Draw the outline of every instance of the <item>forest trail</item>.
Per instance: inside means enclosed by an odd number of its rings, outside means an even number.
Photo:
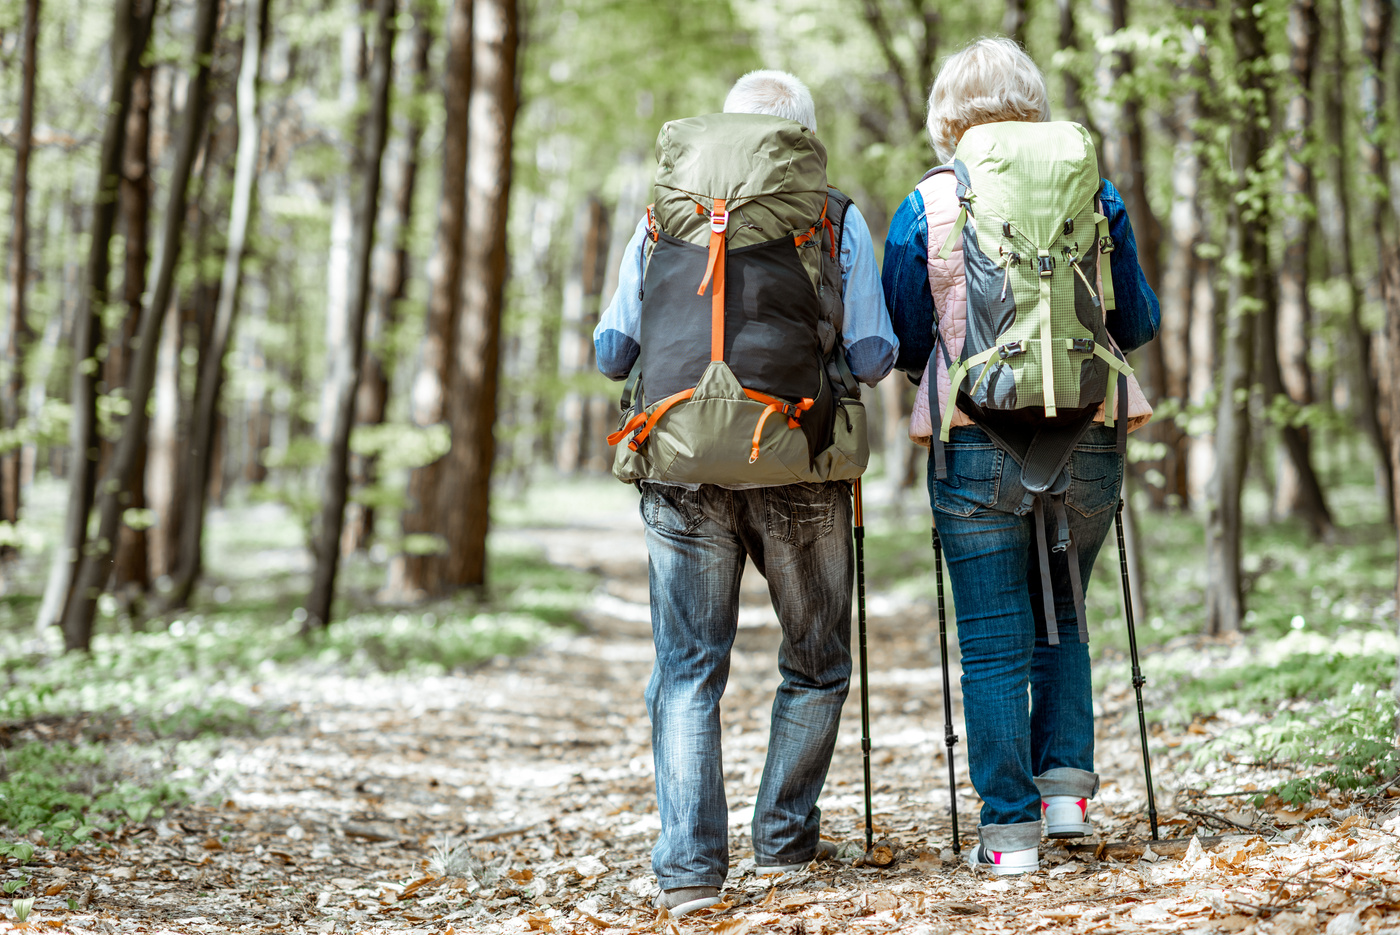
[[[731,830],[730,908],[674,921],[657,918],[648,854],[657,826],[643,688],[652,664],[644,543],[637,513],[580,503],[560,525],[513,527],[500,536],[543,549],[551,561],[603,573],[579,629],[518,658],[499,658],[464,675],[351,677],[307,667],[257,684],[266,707],[290,713],[286,726],[269,736],[226,739],[213,769],[225,784],[217,805],[181,808],[127,836],[106,854],[42,852],[26,870],[39,883],[30,930],[86,932],[558,932],[661,931],[743,933],[1090,931],[1400,932],[1399,824],[1382,799],[1367,808],[1317,801],[1305,812],[1265,814],[1219,798],[1198,805],[1177,795],[1180,739],[1155,732],[1153,743],[1163,837],[1189,836],[1200,819],[1179,812],[1180,805],[1218,814],[1200,833],[1215,834],[1228,821],[1255,825],[1263,834],[1230,837],[1208,854],[1195,844],[1179,859],[1042,848],[1042,872],[1000,881],[962,866],[951,852],[936,618],[927,604],[877,592],[869,598],[876,833],[895,842],[900,860],[885,870],[836,861],[780,877],[754,875],[747,829],[765,750],[779,632],[760,576],[745,576],[743,609],[724,709],[724,747]],[[1105,783],[1093,814],[1104,841],[1146,838],[1145,793],[1129,685],[1100,697],[1098,759]],[[860,709],[854,683],[822,804],[824,834],[852,845],[862,840]],[[958,745],[958,809],[966,848],[975,833],[977,804]]]

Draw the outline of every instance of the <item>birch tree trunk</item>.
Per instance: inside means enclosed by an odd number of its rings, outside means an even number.
[[[430,281],[426,324],[420,362],[411,390],[411,414],[415,425],[424,428],[445,422],[449,362],[456,343],[457,320],[460,308],[468,158],[469,110],[473,81],[473,0],[453,0],[446,27],[448,45],[443,84],[445,114],[442,149],[443,182],[438,207],[438,232],[433,254],[427,266]],[[444,563],[439,550],[447,546],[439,496],[447,461],[446,456],[410,472],[407,493],[408,503],[400,518],[406,544],[436,539],[439,545],[429,549],[413,548],[396,557],[390,571],[389,590],[405,599],[442,592]]]
[[[398,304],[405,298],[409,275],[409,241],[412,231],[414,196],[418,172],[419,150],[424,131],[424,109],[416,104],[410,104],[396,168],[393,195],[385,215],[381,242],[376,250],[371,301],[366,322],[365,360],[356,403],[357,424],[378,425],[385,421],[393,362],[385,357],[386,343],[398,324]],[[414,47],[407,69],[406,95],[411,101],[427,92],[428,58],[433,36],[426,24],[427,10],[420,4],[415,13]],[[364,502],[349,504],[343,553],[367,549],[374,532],[375,510]],[[355,453],[351,459],[352,482],[359,487],[371,487],[376,481],[375,460]]]
[[[494,426],[497,393],[500,325],[507,269],[506,225],[512,173],[513,130],[518,99],[517,53],[518,31],[516,0],[477,0],[470,144],[467,229],[463,303],[449,382],[448,407],[452,438],[443,490],[447,528],[446,583],[452,587],[479,587],[485,584],[491,472],[495,453]]]
[[[200,350],[195,405],[189,425],[189,444],[184,472],[186,504],[182,507],[179,558],[165,602],[167,608],[185,607],[201,569],[205,504],[210,491],[210,477],[218,461],[214,456],[219,434],[219,403],[224,375],[224,361],[238,307],[241,273],[250,221],[254,208],[261,137],[258,110],[260,60],[266,37],[270,0],[245,0],[244,38],[236,96],[239,131],[230,218],[224,261],[213,319],[208,330],[207,346]]]
[[[173,285],[183,233],[187,188],[198,143],[203,131],[208,92],[211,55],[218,16],[218,0],[204,0],[197,11],[192,61],[196,70],[190,83],[163,227],[160,264],[151,304],[142,309],[125,391],[131,407],[124,419],[120,438],[106,471],[98,500],[99,525],[93,543],[84,551],[76,573],[74,590],[62,618],[67,649],[89,649],[97,598],[112,569],[115,542],[129,495],[130,481],[146,443],[147,405],[153,381],[161,325]]]
[[[329,257],[327,267],[325,330],[325,346],[328,350],[343,347],[347,341],[348,291],[352,275],[352,242],[354,226],[351,179],[361,168],[353,158],[350,166],[335,178],[332,203]],[[353,17],[342,29],[340,45],[340,77],[338,99],[340,112],[346,116],[348,138],[356,155],[365,130],[362,116],[356,116],[360,98],[360,86],[366,77],[365,36],[358,17]],[[329,441],[336,406],[335,381],[328,376],[321,388],[321,402],[317,430],[318,440]]]
[[[0,417],[3,429],[12,431],[19,425],[24,391],[23,360],[30,335],[27,318],[26,289],[29,275],[28,260],[28,217],[29,165],[32,147],[37,59],[37,37],[41,0],[26,0],[22,52],[19,124],[16,131],[12,205],[13,213],[8,262],[8,318],[5,329],[3,372],[0,376]],[[19,519],[21,500],[22,449],[17,446],[0,454],[0,521],[14,523]],[[10,558],[14,550],[7,546],[0,550],[0,558]]]
[[[1278,296],[1275,364],[1270,363],[1265,389],[1271,397],[1284,393],[1295,407],[1313,405],[1311,368],[1308,360],[1311,314],[1309,298],[1309,247],[1315,238],[1316,193],[1309,151],[1309,131],[1313,123],[1312,88],[1317,59],[1320,24],[1315,0],[1294,0],[1289,10],[1290,74],[1292,86],[1285,110],[1285,130],[1289,141],[1284,153],[1284,212],[1281,220],[1284,248],[1277,281]],[[1280,425],[1286,456],[1280,475],[1276,503],[1280,513],[1301,515],[1316,539],[1329,539],[1333,533],[1333,521],[1312,463],[1311,437],[1307,425]]]
[[[144,16],[134,16],[134,0],[116,0],[111,49],[111,93],[99,154],[87,270],[78,299],[74,322],[71,400],[69,496],[61,544],[55,557],[36,622],[41,629],[63,618],[69,601],[76,569],[84,551],[88,520],[95,490],[98,447],[96,416],[97,350],[102,338],[101,313],[109,298],[110,248],[118,205],[117,194],[133,80],[150,35],[151,10]],[[65,643],[74,648],[66,633]]]
[[[1239,199],[1232,208],[1230,253],[1237,256],[1237,268],[1232,274],[1225,329],[1223,370],[1217,419],[1215,498],[1207,528],[1208,566],[1207,625],[1212,635],[1240,630],[1245,607],[1240,567],[1243,526],[1241,497],[1248,457],[1250,434],[1249,399],[1254,373],[1254,357],[1258,314],[1271,291],[1268,250],[1269,213],[1263,198],[1255,207]],[[1262,70],[1268,66],[1257,8],[1248,0],[1236,0],[1232,14],[1232,32],[1242,94],[1237,115],[1234,149],[1242,185],[1248,185],[1250,175],[1264,172],[1267,144],[1264,128],[1269,110]]]
[[[306,604],[307,617],[302,632],[330,624],[348,489],[349,441],[354,418],[355,399],[362,368],[371,261],[378,211],[382,159],[387,137],[396,9],[396,0],[376,0],[373,59],[370,68],[370,109],[366,121],[360,165],[363,177],[355,217],[347,314],[347,344],[329,349],[337,358],[330,375],[335,384],[335,405],[326,470],[312,586]]]

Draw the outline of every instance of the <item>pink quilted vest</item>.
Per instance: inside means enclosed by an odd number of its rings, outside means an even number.
[[[923,180],[916,189],[922,197],[927,221],[928,275],[942,346],[935,351],[937,388],[940,411],[946,411],[950,398],[949,375],[943,351],[955,362],[963,349],[967,315],[965,273],[961,236],[953,247],[949,259],[944,260],[938,257],[957,217],[956,178],[952,172],[940,172]],[[931,437],[937,430],[928,408],[928,385],[931,375],[926,366],[911,416],[909,431],[911,440],[928,447]],[[1152,411],[1135,377],[1128,376],[1128,432],[1134,431],[1149,421]],[[959,410],[953,414],[952,427],[973,425],[972,420]],[[1102,422],[1104,418],[1102,403],[1094,421]],[[1100,265],[1100,292],[1106,262]]]

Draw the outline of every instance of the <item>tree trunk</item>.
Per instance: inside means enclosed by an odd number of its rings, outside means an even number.
[[[118,340],[110,341],[106,365],[106,389],[110,394],[127,385],[131,359],[147,281],[150,199],[150,150],[153,67],[147,66],[139,72],[133,88],[133,100],[127,128],[123,175],[120,192],[125,238],[126,261],[123,290],[127,311]],[[136,528],[123,524],[120,529],[111,589],[129,610],[138,596],[149,588],[146,533],[144,525]],[[146,455],[144,448],[138,453],[137,464],[131,474],[125,505],[129,509],[145,509],[144,463]],[[109,455],[114,445],[104,442]]]
[[[361,158],[362,186],[356,207],[347,314],[347,346],[329,349],[336,357],[329,378],[335,382],[335,407],[325,476],[315,571],[306,604],[307,617],[302,631],[330,624],[348,489],[349,441],[354,418],[355,398],[362,368],[371,258],[378,211],[382,155],[387,141],[389,96],[396,9],[396,0],[377,0],[375,14],[375,39],[370,78],[370,109],[365,125]]]
[[[1289,13],[1290,71],[1293,84],[1285,112],[1285,128],[1289,141],[1284,153],[1284,213],[1282,219],[1284,250],[1277,282],[1278,298],[1275,355],[1265,358],[1265,391],[1270,399],[1284,393],[1294,407],[1306,407],[1313,404],[1311,368],[1308,359],[1311,311],[1308,295],[1309,279],[1309,245],[1314,241],[1316,192],[1308,148],[1309,130],[1313,122],[1312,87],[1317,57],[1320,26],[1315,0],[1293,0]],[[1285,422],[1280,426],[1287,458],[1287,483],[1280,482],[1276,503],[1280,513],[1301,515],[1316,539],[1330,538],[1334,527],[1322,487],[1313,468],[1311,438],[1307,425]]]
[[[1265,198],[1253,206],[1238,199],[1232,210],[1230,252],[1238,257],[1238,267],[1232,275],[1225,332],[1223,370],[1217,419],[1215,499],[1208,526],[1208,570],[1207,619],[1209,631],[1214,634],[1239,631],[1245,611],[1240,565],[1243,529],[1241,501],[1250,440],[1249,398],[1254,374],[1255,331],[1259,313],[1271,290],[1268,250],[1269,215]],[[1267,140],[1263,129],[1269,110],[1262,70],[1268,66],[1257,8],[1248,0],[1236,0],[1231,23],[1242,95],[1237,115],[1234,147],[1242,187],[1258,183],[1257,176],[1265,171]]]
[[[1199,212],[1201,164],[1194,127],[1199,111],[1199,92],[1187,89],[1177,100],[1174,120],[1176,131],[1171,174],[1173,196],[1169,218],[1169,249],[1161,286],[1162,329],[1159,339],[1162,346],[1166,396],[1185,405],[1193,401],[1190,386],[1190,377],[1193,363],[1190,343],[1193,339],[1193,282],[1197,265],[1196,249],[1204,235]],[[1168,491],[1177,495],[1184,504],[1192,504],[1190,477],[1190,451],[1194,440],[1183,432],[1178,432],[1172,457],[1177,467],[1174,477],[1168,476]]]
[[[1393,357],[1400,352],[1400,250],[1391,244],[1381,254],[1381,279],[1380,288],[1386,316],[1387,351]],[[1389,372],[1388,390],[1392,412],[1400,412],[1400,367],[1392,367]],[[1393,463],[1400,464],[1400,430],[1391,434],[1391,453]],[[1396,600],[1394,612],[1398,634],[1400,632],[1400,577],[1397,577],[1395,596]],[[1400,703],[1400,660],[1398,660],[1393,690],[1396,700]],[[1392,510],[1395,516],[1400,516],[1400,503],[1392,502]],[[1400,732],[1400,713],[1397,717],[1397,732]],[[1397,542],[1400,543],[1400,530],[1397,530]]]
[[[591,336],[596,317],[601,284],[598,268],[601,255],[605,257],[607,232],[606,211],[594,193],[572,208],[574,221],[570,226],[570,246],[576,258],[569,262],[563,289],[557,368],[558,378],[566,390],[560,405],[555,464],[558,471],[568,474],[581,470],[587,457],[588,431],[586,412],[587,398],[580,385],[591,365],[592,349]],[[607,434],[610,427],[597,434]]]
[[[36,625],[43,628],[65,617],[77,564],[82,557],[95,486],[98,449],[96,414],[97,351],[102,337],[101,313],[108,300],[110,247],[118,206],[117,193],[133,80],[149,38],[152,10],[139,17],[133,15],[134,0],[116,0],[111,48],[112,66],[111,92],[99,156],[87,271],[80,294],[74,322],[71,402],[69,496],[61,544],[57,550]],[[65,633],[67,648],[76,648],[71,635]]]
[[[156,520],[149,530],[150,573],[162,586],[167,583],[159,580],[174,575],[178,561],[177,535],[180,525],[178,513],[180,503],[178,477],[181,466],[178,421],[180,405],[180,352],[183,321],[177,301],[171,301],[165,311],[166,321],[162,331],[156,369],[154,412],[149,430],[146,481],[148,501]]]
[[[453,587],[480,587],[485,584],[491,472],[495,448],[493,432],[496,408],[500,324],[507,270],[506,227],[512,172],[513,129],[518,100],[516,0],[480,0],[476,3],[474,88],[472,98],[466,251],[464,277],[465,292],[450,375],[448,401],[452,440],[443,490],[447,528],[446,583]]]
[[[213,319],[208,330],[208,343],[200,352],[195,405],[189,427],[189,444],[184,472],[187,500],[182,508],[179,559],[165,603],[169,609],[186,605],[200,571],[206,498],[210,493],[210,480],[218,460],[214,457],[220,420],[218,413],[224,373],[224,362],[238,306],[241,272],[251,215],[254,209],[261,138],[258,110],[260,60],[266,39],[270,0],[245,0],[245,30],[236,97],[239,132],[230,217],[224,261]]]
[[[354,225],[351,179],[361,168],[353,157],[350,165],[335,178],[331,212],[330,247],[327,269],[325,330],[325,346],[332,354],[347,343],[348,290],[352,277],[352,256]],[[339,109],[347,123],[346,132],[351,151],[355,152],[366,131],[359,111],[361,83],[366,79],[365,35],[358,16],[345,25],[340,38],[340,77],[338,99]],[[322,384],[317,436],[324,443],[330,439],[337,404],[335,380],[328,379]]]
[[[1087,125],[1088,119],[1081,93],[1081,84],[1079,76],[1075,71],[1076,64],[1072,59],[1079,51],[1073,0],[1056,0],[1059,14],[1059,46],[1061,51],[1071,55],[1071,61],[1062,71],[1064,87],[1064,103],[1068,118]]]
[[[1028,0],[1005,0],[1005,7],[1003,19],[1003,33],[1024,47],[1026,43],[1026,25],[1028,18]]]
[[[392,374],[392,361],[386,358],[387,344],[398,324],[398,304],[405,298],[409,275],[409,240],[412,232],[413,204],[418,171],[419,150],[424,131],[423,108],[415,105],[409,108],[394,187],[374,265],[373,292],[366,320],[365,358],[356,403],[356,423],[375,426],[384,423]],[[408,68],[407,96],[411,101],[427,92],[428,58],[433,36],[427,26],[427,12],[421,4],[415,12],[414,48]],[[343,552],[348,553],[369,548],[376,518],[373,507],[364,503],[349,504]],[[351,457],[351,478],[356,487],[371,487],[376,481],[375,458],[356,454]]]
[[[19,426],[24,389],[23,361],[30,334],[27,320],[26,291],[28,276],[28,213],[29,167],[32,145],[37,59],[37,37],[40,8],[40,0],[26,0],[24,23],[19,123],[16,133],[12,207],[13,213],[8,266],[9,298],[9,317],[5,331],[4,370],[0,385],[0,416],[5,430],[12,431]],[[16,523],[20,513],[22,448],[17,445],[0,454],[0,522]],[[0,559],[13,556],[13,547],[0,548]]]
[[[1333,92],[1328,109],[1330,138],[1336,142],[1334,177],[1339,208],[1338,217],[1341,239],[1339,253],[1349,291],[1348,323],[1353,357],[1346,380],[1352,391],[1349,395],[1349,408],[1361,425],[1377,455],[1376,478],[1388,511],[1394,500],[1395,487],[1389,449],[1379,418],[1379,397],[1373,363],[1371,334],[1362,320],[1364,297],[1353,250],[1351,211],[1358,202],[1352,187],[1351,166],[1347,158],[1344,114],[1347,101],[1345,19],[1341,0],[1335,4],[1333,26],[1335,49]]]
[[[411,413],[415,425],[426,428],[446,420],[446,390],[460,307],[467,178],[469,107],[473,82],[473,0],[454,0],[446,26],[448,45],[443,87],[445,112],[442,151],[443,182],[438,208],[438,234],[433,255],[427,267],[430,281],[426,324],[420,362],[411,391]],[[441,549],[446,544],[439,497],[447,462],[446,456],[410,471],[406,506],[400,518],[406,544],[422,543],[425,537],[437,537]],[[396,557],[390,572],[389,590],[405,598],[439,593],[444,589],[442,552],[416,546]]]
[[[63,618],[66,648],[88,650],[97,598],[112,570],[114,547],[131,483],[146,442],[147,407],[154,378],[160,330],[170,298],[181,245],[188,183],[205,119],[213,44],[218,18],[219,0],[204,0],[197,11],[193,61],[196,71],[190,83],[162,232],[161,258],[152,300],[141,314],[125,391],[131,406],[123,423],[121,435],[106,472],[98,501],[99,522],[96,537],[84,552],[76,574],[74,589]]]

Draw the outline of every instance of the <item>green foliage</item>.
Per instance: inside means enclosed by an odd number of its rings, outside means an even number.
[[[49,846],[65,849],[90,839],[95,831],[113,831],[126,821],[138,822],[163,815],[165,806],[184,800],[188,792],[182,785],[158,779],[145,786],[116,779],[108,766],[106,753],[98,746],[32,742],[6,752],[0,788],[0,825],[16,836],[38,829]]]

